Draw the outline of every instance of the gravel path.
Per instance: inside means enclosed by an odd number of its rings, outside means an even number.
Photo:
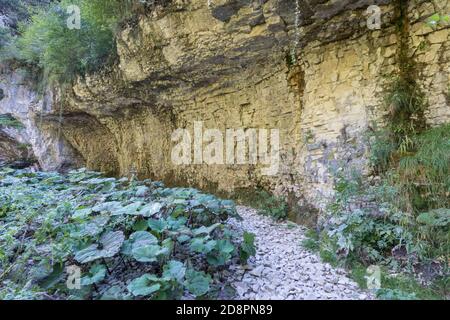
[[[232,285],[237,290],[238,299],[315,300],[319,299],[323,300],[330,299],[346,300],[353,299],[371,299],[370,294],[358,288],[357,284],[346,276],[346,272],[342,269],[334,268],[326,263],[322,263],[317,255],[302,247],[301,242],[304,238],[304,228],[290,224],[274,222],[271,218],[262,216],[254,209],[239,206],[238,211],[244,220],[240,221],[233,219],[228,220],[232,227],[240,231],[246,230],[256,235],[257,254],[249,260],[248,267],[235,266],[232,270]]]

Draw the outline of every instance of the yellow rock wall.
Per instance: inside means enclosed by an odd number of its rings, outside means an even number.
[[[293,196],[296,201],[304,200],[321,208],[333,190],[333,176],[336,172],[355,169],[367,171],[367,145],[364,134],[376,123],[380,124],[384,113],[383,92],[398,71],[399,32],[396,27],[394,5],[383,5],[382,30],[367,30],[364,2],[354,5],[356,9],[337,14],[331,5],[321,14],[332,18],[300,26],[300,34],[309,41],[300,41],[296,53],[297,63],[291,64],[287,56],[292,48],[292,37],[296,31],[287,21],[289,13],[284,14],[275,1],[268,0],[260,9],[243,5],[227,22],[218,19],[222,12],[208,9],[205,1],[180,2],[179,9],[140,18],[137,25],[124,29],[118,42],[119,64],[111,70],[79,81],[73,88],[73,95],[69,100],[68,112],[81,112],[87,124],[84,129],[68,123],[64,132],[65,136],[84,158],[89,167],[127,176],[134,167],[142,178],[162,179],[171,184],[196,186],[211,191],[239,192],[242,188],[265,188],[275,193]],[[192,129],[195,121],[202,121],[204,129],[217,129],[224,133],[226,129],[279,129],[281,154],[278,175],[265,177],[261,172],[262,165],[199,164],[175,165],[171,159],[171,151],[174,146],[171,135],[178,128]],[[449,26],[441,26],[434,30],[424,24],[424,19],[435,11],[426,1],[412,2],[408,10],[408,57],[417,63],[418,80],[430,103],[426,115],[429,124],[434,125],[450,121]],[[441,1],[441,12],[450,12],[450,1]]]

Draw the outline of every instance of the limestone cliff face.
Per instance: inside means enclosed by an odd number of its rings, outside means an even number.
[[[53,98],[37,126],[38,103],[34,97],[23,99],[14,93],[0,103],[0,112],[22,110],[35,120],[29,127],[36,128],[35,150],[50,148],[54,159],[79,163],[113,174],[124,175],[135,169],[141,177],[160,179],[173,184],[191,185],[209,190],[235,192],[243,188],[263,187],[277,193],[288,194],[298,201],[302,198],[320,208],[332,191],[332,177],[336,171],[353,168],[366,169],[366,146],[364,135],[372,121],[379,122],[383,114],[382,101],[384,86],[399,69],[397,56],[401,34],[395,24],[400,18],[408,22],[407,37],[409,57],[418,63],[418,81],[430,101],[426,119],[431,125],[450,121],[449,90],[450,36],[448,27],[443,26],[433,30],[422,22],[437,9],[427,1],[409,1],[407,17],[398,17],[398,1],[350,0],[335,1],[317,0],[304,1],[282,0],[196,0],[186,1],[178,0],[147,15],[140,16],[136,24],[126,27],[117,39],[119,62],[112,68],[77,81],[63,103]],[[215,164],[175,165],[170,157],[175,143],[171,138],[176,129],[185,128],[193,132],[194,121],[201,121],[204,129],[217,129],[225,135],[226,129],[280,129],[280,168],[275,176],[263,175],[261,163],[247,165]],[[382,30],[370,30],[367,26],[367,7],[375,4],[381,7]],[[441,12],[450,12],[450,1],[439,1]]]
[[[0,153],[6,159],[11,160],[15,158],[19,159],[24,157],[29,158],[17,145],[30,145],[35,158],[39,161],[40,166],[45,170],[60,170],[83,165],[83,159],[58,131],[58,127],[52,124],[47,116],[55,113],[52,95],[49,91],[43,98],[36,94],[31,83],[26,78],[23,73],[18,70],[14,71],[4,66],[0,66],[0,88],[2,91],[2,98],[0,101],[0,114],[7,114],[20,121],[23,126],[21,130],[8,128],[3,129],[4,133],[4,148],[0,149]],[[10,152],[5,152],[8,145]],[[27,154],[29,150],[25,150]]]

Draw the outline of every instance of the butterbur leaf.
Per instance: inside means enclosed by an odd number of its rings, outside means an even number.
[[[102,189],[101,187],[100,192],[109,192],[115,189],[116,185],[115,182],[111,181],[104,183]]]
[[[233,244],[228,240],[219,240],[217,241],[217,245],[216,247],[218,251],[225,253],[232,253],[234,250],[235,249]]]
[[[64,272],[64,268],[62,264],[57,264],[53,266],[52,267],[52,272],[46,277],[38,282],[41,287],[45,289],[49,289],[56,285],[58,283],[63,280],[65,274]]]
[[[153,262],[157,261],[158,256],[164,253],[165,249],[164,251],[161,246],[157,245],[144,245],[137,247],[133,247],[132,251],[132,255],[137,261],[142,262]]]
[[[104,231],[104,227],[108,222],[110,217],[106,216],[97,216],[99,217],[95,217],[89,221],[79,225],[77,229],[79,229],[78,230],[71,233],[71,236],[76,238],[80,238],[90,236],[92,237],[100,234]]]
[[[94,178],[87,180],[79,182],[82,184],[88,184],[93,185],[106,184],[110,182],[114,182],[117,180],[114,178]]]
[[[169,217],[167,220],[167,226],[170,230],[177,231],[181,230],[186,229],[186,227],[185,225],[187,221],[188,220],[184,217],[177,218]]]
[[[124,241],[124,235],[120,230],[115,232],[109,232],[103,235],[100,240],[100,244],[93,244],[84,249],[78,251],[75,255],[75,260],[81,263],[86,263],[101,258],[108,258],[112,257],[119,252],[122,245]]]
[[[150,228],[152,230],[158,233],[162,233],[163,231],[167,229],[167,223],[162,219],[149,219],[148,221],[148,225]]]
[[[195,238],[191,240],[190,249],[192,251],[205,254],[210,252],[214,249],[217,244],[218,243],[214,240],[210,240],[208,241],[204,238]]]
[[[96,264],[91,267],[89,271],[89,275],[85,276],[81,278],[81,285],[85,285],[83,286],[94,284],[104,280],[106,275],[106,268],[104,265],[100,264]]]
[[[442,208],[438,209],[436,209],[420,214],[417,218],[417,222],[421,223],[422,224],[434,227],[444,227],[450,224],[450,209]]]
[[[240,221],[244,220],[243,219],[237,212],[236,207],[234,201],[230,200],[223,200],[221,201],[222,211],[231,217],[233,217]]]
[[[163,206],[161,203],[157,202],[154,202],[147,205],[146,205],[140,209],[139,214],[145,217],[149,217],[153,216],[158,213],[159,213]]]
[[[145,231],[137,231],[130,235],[129,239],[125,241],[123,246],[121,252],[122,253],[129,256],[132,255],[132,250],[135,249],[148,245],[155,245],[159,242],[158,241],[156,237],[150,233]]]
[[[207,255],[207,262],[214,266],[219,266],[224,265],[230,260],[235,249],[233,245],[230,241],[226,240],[218,240],[214,250]]]
[[[120,251],[120,253],[127,256],[131,256],[132,252],[132,244],[129,240],[125,240]]]
[[[162,248],[167,250],[162,254],[166,255],[170,255],[174,248],[174,241],[172,239],[168,238],[163,241],[162,242]]]
[[[195,238],[191,240],[190,246],[190,250],[191,250],[195,252],[202,253],[204,249],[204,238]]]
[[[139,186],[137,189],[136,193],[136,197],[144,197],[149,193],[150,189],[148,187],[144,186]]]
[[[183,205],[177,205],[173,210],[171,214],[173,217],[177,217],[181,215],[185,212],[186,206],[186,204],[181,204]]]
[[[30,275],[33,280],[40,281],[45,278],[49,276],[53,271],[53,267],[50,262],[46,259],[41,261],[40,260],[39,264],[33,267],[31,272]]]
[[[69,297],[68,295],[67,300],[88,300],[91,295],[91,287],[89,286],[83,286],[79,289],[69,289],[68,291]]]
[[[376,294],[378,299],[383,300],[417,300],[416,294],[414,293],[409,293],[402,291],[398,289],[386,289],[382,288],[382,289],[377,290]]]
[[[177,239],[178,242],[180,243],[184,243],[188,241],[188,239],[189,241],[191,237],[187,235],[180,235]]]
[[[204,234],[207,235],[211,234],[217,227],[221,226],[221,224],[219,222],[208,227],[203,226],[196,229],[192,230],[193,234],[196,236]]]
[[[116,201],[108,201],[110,202],[106,202],[98,204],[92,208],[92,211],[97,212],[102,212],[104,211],[109,212],[113,212],[118,210],[122,208],[122,206],[120,202]]]
[[[154,283],[158,280],[155,276],[148,274],[144,274],[144,275],[131,281],[127,288],[134,296],[147,296],[152,294],[158,291],[161,287],[162,286],[158,283]]]
[[[100,299],[101,300],[130,300],[132,297],[130,293],[125,294],[120,286],[113,286],[104,291]]]
[[[148,227],[147,221],[143,220],[139,220],[133,225],[132,229],[135,231],[145,231]]]
[[[174,279],[178,282],[182,282],[184,278],[186,272],[186,268],[182,262],[171,260],[164,266],[163,270],[163,276],[169,278]]]
[[[133,247],[138,247],[144,245],[148,245],[157,244],[158,242],[157,238],[155,236],[148,232],[144,231],[137,231],[130,235],[129,240],[133,245]]]
[[[138,211],[141,206],[142,206],[142,202],[138,201],[130,204],[126,206],[112,212],[112,215],[137,215],[139,214]]]
[[[83,219],[90,215],[93,210],[90,208],[85,208],[81,209],[77,209],[72,216],[72,219]]]
[[[196,296],[202,296],[206,294],[210,290],[211,276],[201,271],[196,271],[192,269],[186,270],[186,279],[184,283],[185,287],[189,290],[189,292]]]

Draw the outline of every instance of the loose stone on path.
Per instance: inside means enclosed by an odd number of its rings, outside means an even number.
[[[229,223],[232,227],[241,232],[246,231],[254,233],[256,237],[257,253],[255,257],[249,258],[249,267],[238,266],[231,270],[231,284],[236,290],[237,299],[262,300],[260,299],[279,300],[342,300],[371,299],[371,294],[359,288],[355,282],[347,277],[345,270],[333,267],[326,263],[322,263],[317,255],[302,247],[301,243],[304,238],[305,229],[300,226],[293,226],[286,223],[276,223],[269,217],[262,216],[254,209],[246,207],[238,206],[237,209],[243,220],[229,219]]]

